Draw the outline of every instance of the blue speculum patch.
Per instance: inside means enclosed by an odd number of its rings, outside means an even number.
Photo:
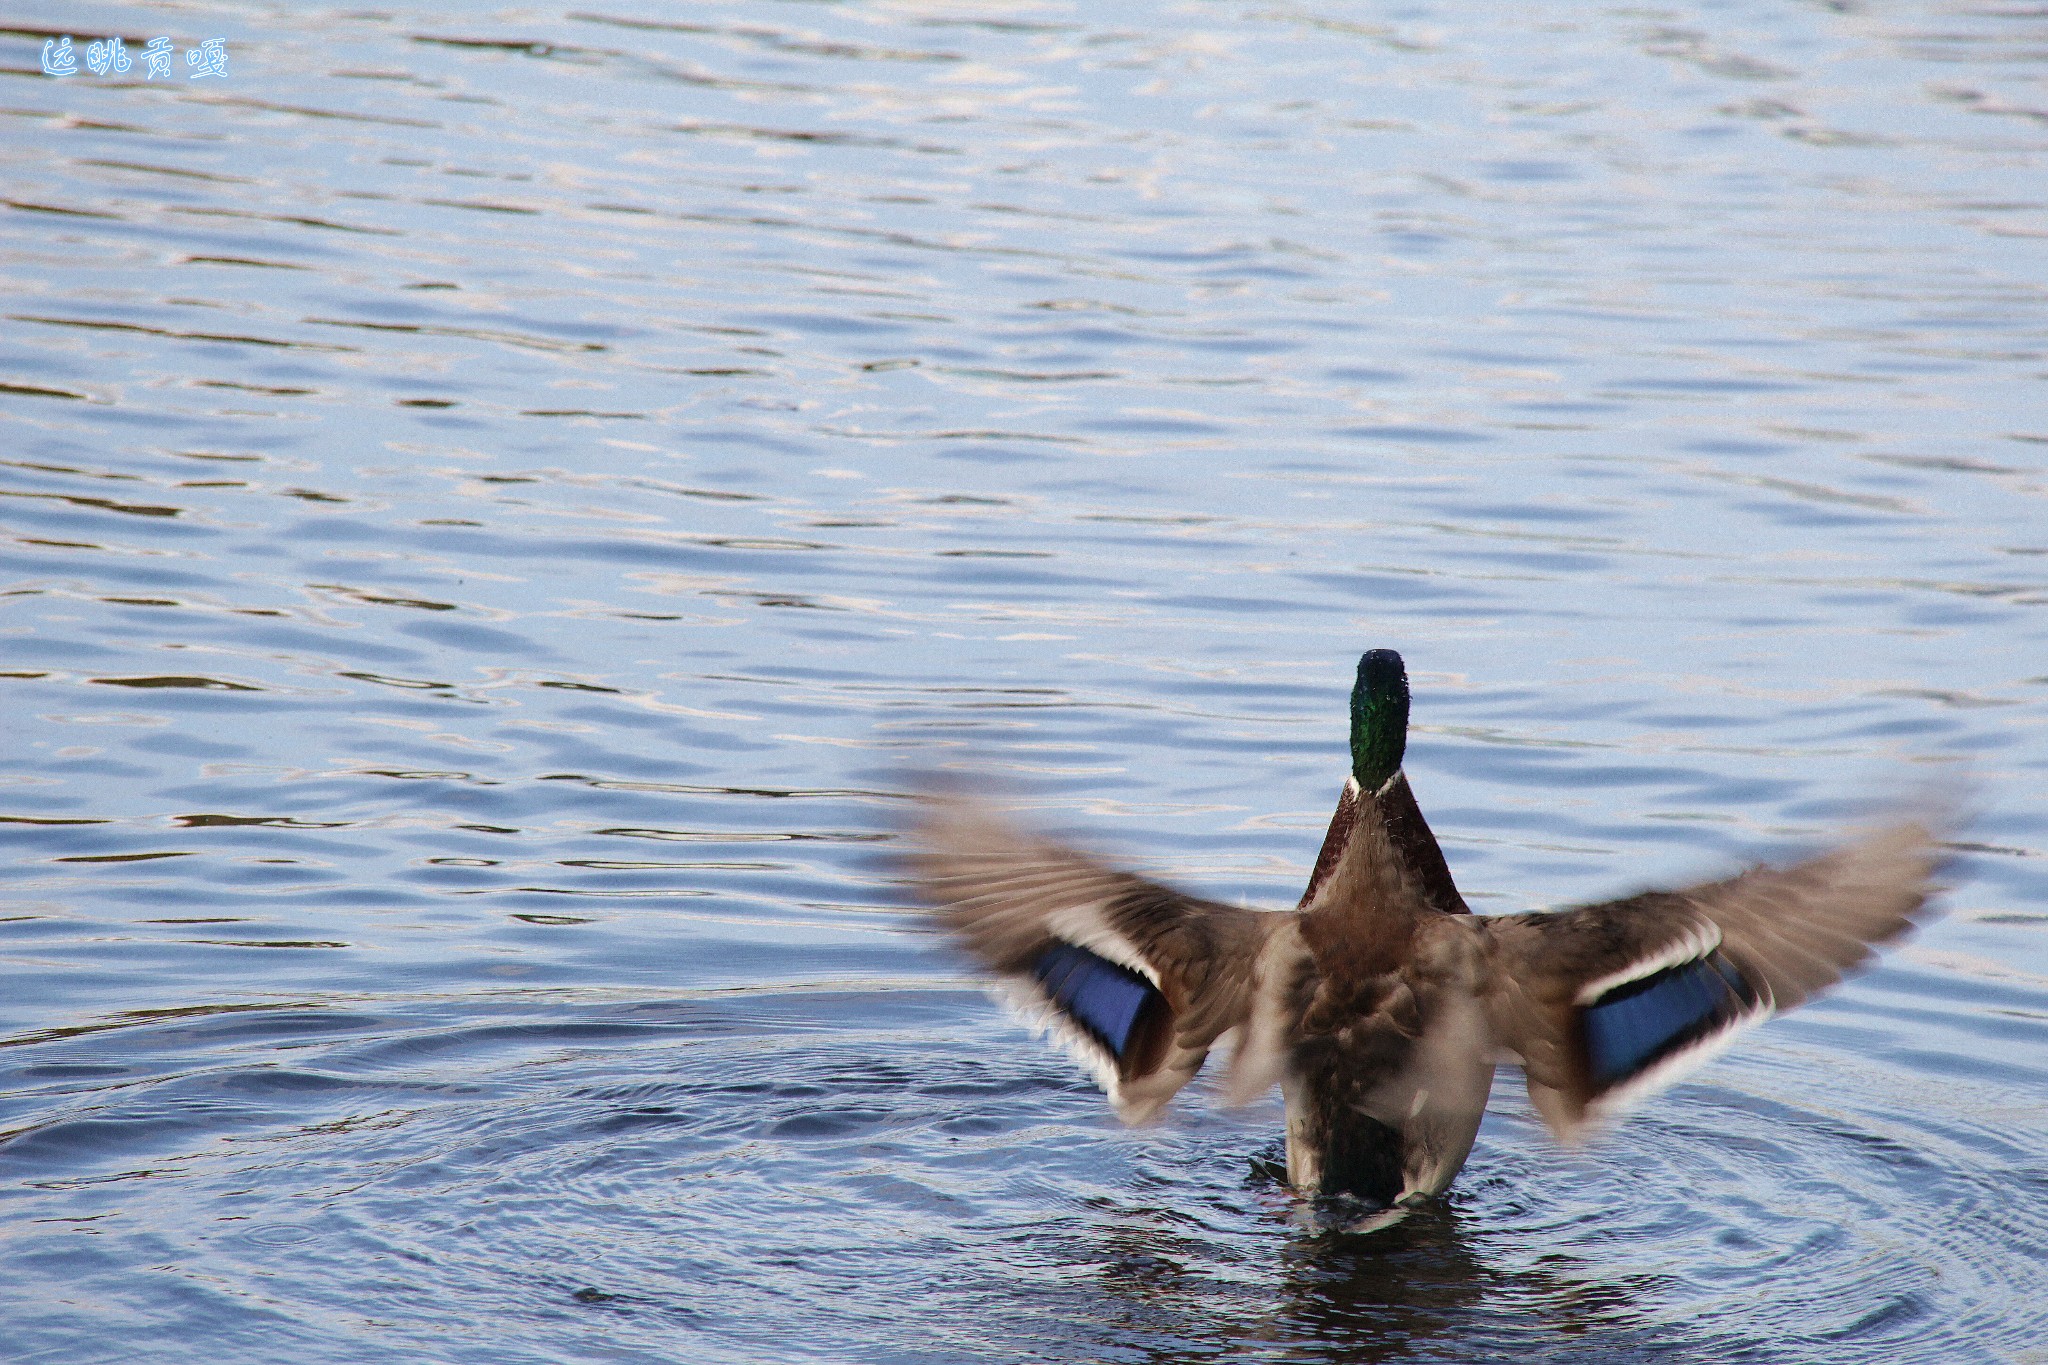
[[[1582,1026],[1591,1078],[1596,1089],[1605,1090],[1642,1072],[1652,1065],[1729,1024],[1756,1004],[1755,992],[1718,952],[1707,958],[1679,964],[1622,985],[1583,1011]]]
[[[1148,1000],[1159,993],[1141,974],[1077,946],[1061,942],[1044,951],[1033,964],[1032,973],[1060,1010],[1096,1037],[1121,1061],[1127,1051],[1134,1025]]]

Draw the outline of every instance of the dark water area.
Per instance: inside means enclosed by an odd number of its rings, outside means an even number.
[[[13,1361],[2048,1362],[2048,185],[2048,11],[2003,1],[1622,7],[956,0],[635,2],[603,9],[27,6],[0,21],[0,873],[0,1358]],[[1833,995],[1769,1025],[1594,1146],[1554,1147],[1506,1072],[1469,1166],[1442,1206],[1369,1238],[1320,1231],[1268,1177],[1280,1110],[1184,1097],[1159,1127],[1123,1130],[1085,1077],[1002,1015],[904,902],[887,864],[910,768],[999,782],[1040,825],[1208,896],[1291,905],[1344,775],[1344,700],[1360,650],[1401,649],[1417,690],[1407,769],[1476,910],[1531,910],[1699,876],[1822,841],[1868,807],[1962,780],[1974,793],[1940,920]],[[142,44],[225,39],[226,76],[144,78]],[[119,33],[136,68],[92,75],[85,44]],[[43,75],[42,38],[71,33],[80,73]]]

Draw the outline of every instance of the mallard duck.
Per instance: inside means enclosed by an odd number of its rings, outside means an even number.
[[[1925,912],[1938,852],[1926,823],[1901,822],[1788,866],[1757,865],[1725,879],[1546,913],[1471,915],[1402,771],[1410,698],[1401,656],[1383,648],[1361,658],[1350,706],[1351,769],[1301,901],[1293,911],[1255,910],[1197,898],[1022,831],[986,801],[958,792],[920,799],[907,864],[912,886],[1017,1011],[1049,1032],[1092,1071],[1125,1122],[1153,1119],[1227,1037],[1234,1042],[1223,1098],[1241,1104],[1280,1084],[1286,1103],[1286,1179],[1302,1193],[1351,1195],[1389,1221],[1444,1190],[1467,1160],[1500,1059],[1521,1064],[1536,1112],[1559,1140],[1578,1140],[1726,1048],[1739,1033],[1829,987]]]

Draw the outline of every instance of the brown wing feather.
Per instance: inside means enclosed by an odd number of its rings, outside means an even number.
[[[1247,1017],[1258,957],[1280,914],[1244,909],[1186,895],[1157,882],[1108,867],[1081,853],[1022,831],[985,802],[955,795],[922,798],[911,834],[913,851],[904,859],[918,893],[982,966],[1028,997],[1036,990],[1031,967],[1055,942],[1071,943],[1144,974],[1163,996],[1168,1016],[1156,1046],[1138,1048],[1102,1079],[1121,1115],[1132,1122],[1151,1116],[1197,1072],[1215,1040]]]
[[[1670,1081],[1712,1053],[1704,1047],[1652,1072],[1608,1106],[1589,1076],[1579,1011],[1614,988],[1666,968],[1719,956],[1745,983],[1743,1024],[1796,1006],[1849,973],[1926,913],[1939,853],[1927,825],[1907,822],[1786,867],[1759,865],[1728,879],[1545,914],[1488,917],[1475,921],[1492,949],[1485,998],[1496,1041],[1521,1058],[1538,1111],[1561,1137],[1573,1137],[1583,1124]]]
[[[1683,893],[1722,929],[1723,950],[1747,974],[1767,986],[1778,1011],[1794,1008],[1871,957],[1875,946],[1895,940],[1926,914],[1941,854],[1930,826],[1915,821],[1883,829],[1853,843],[1784,868],[1758,866],[1732,878]]]

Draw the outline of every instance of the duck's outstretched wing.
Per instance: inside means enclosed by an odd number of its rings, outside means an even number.
[[[1801,1003],[1867,959],[1875,946],[1900,936],[1925,911],[1938,858],[1935,837],[1924,824],[1901,824],[1787,867],[1756,866],[1730,879],[1551,913],[1483,917],[1471,923],[1486,943],[1481,990],[1496,1042],[1523,1062],[1533,1103],[1557,1136],[1570,1141],[1716,1055],[1742,1030]]]
[[[985,970],[997,977],[1004,1001],[1030,1022],[1047,1030],[1094,1073],[1124,1121],[1136,1123],[1154,1116],[1199,1069],[1213,1043],[1248,1016],[1262,948],[1275,926],[1294,917],[1195,899],[1153,881],[1106,867],[1084,855],[1022,832],[987,804],[960,796],[923,797],[910,834],[913,850],[905,860],[917,892]]]

